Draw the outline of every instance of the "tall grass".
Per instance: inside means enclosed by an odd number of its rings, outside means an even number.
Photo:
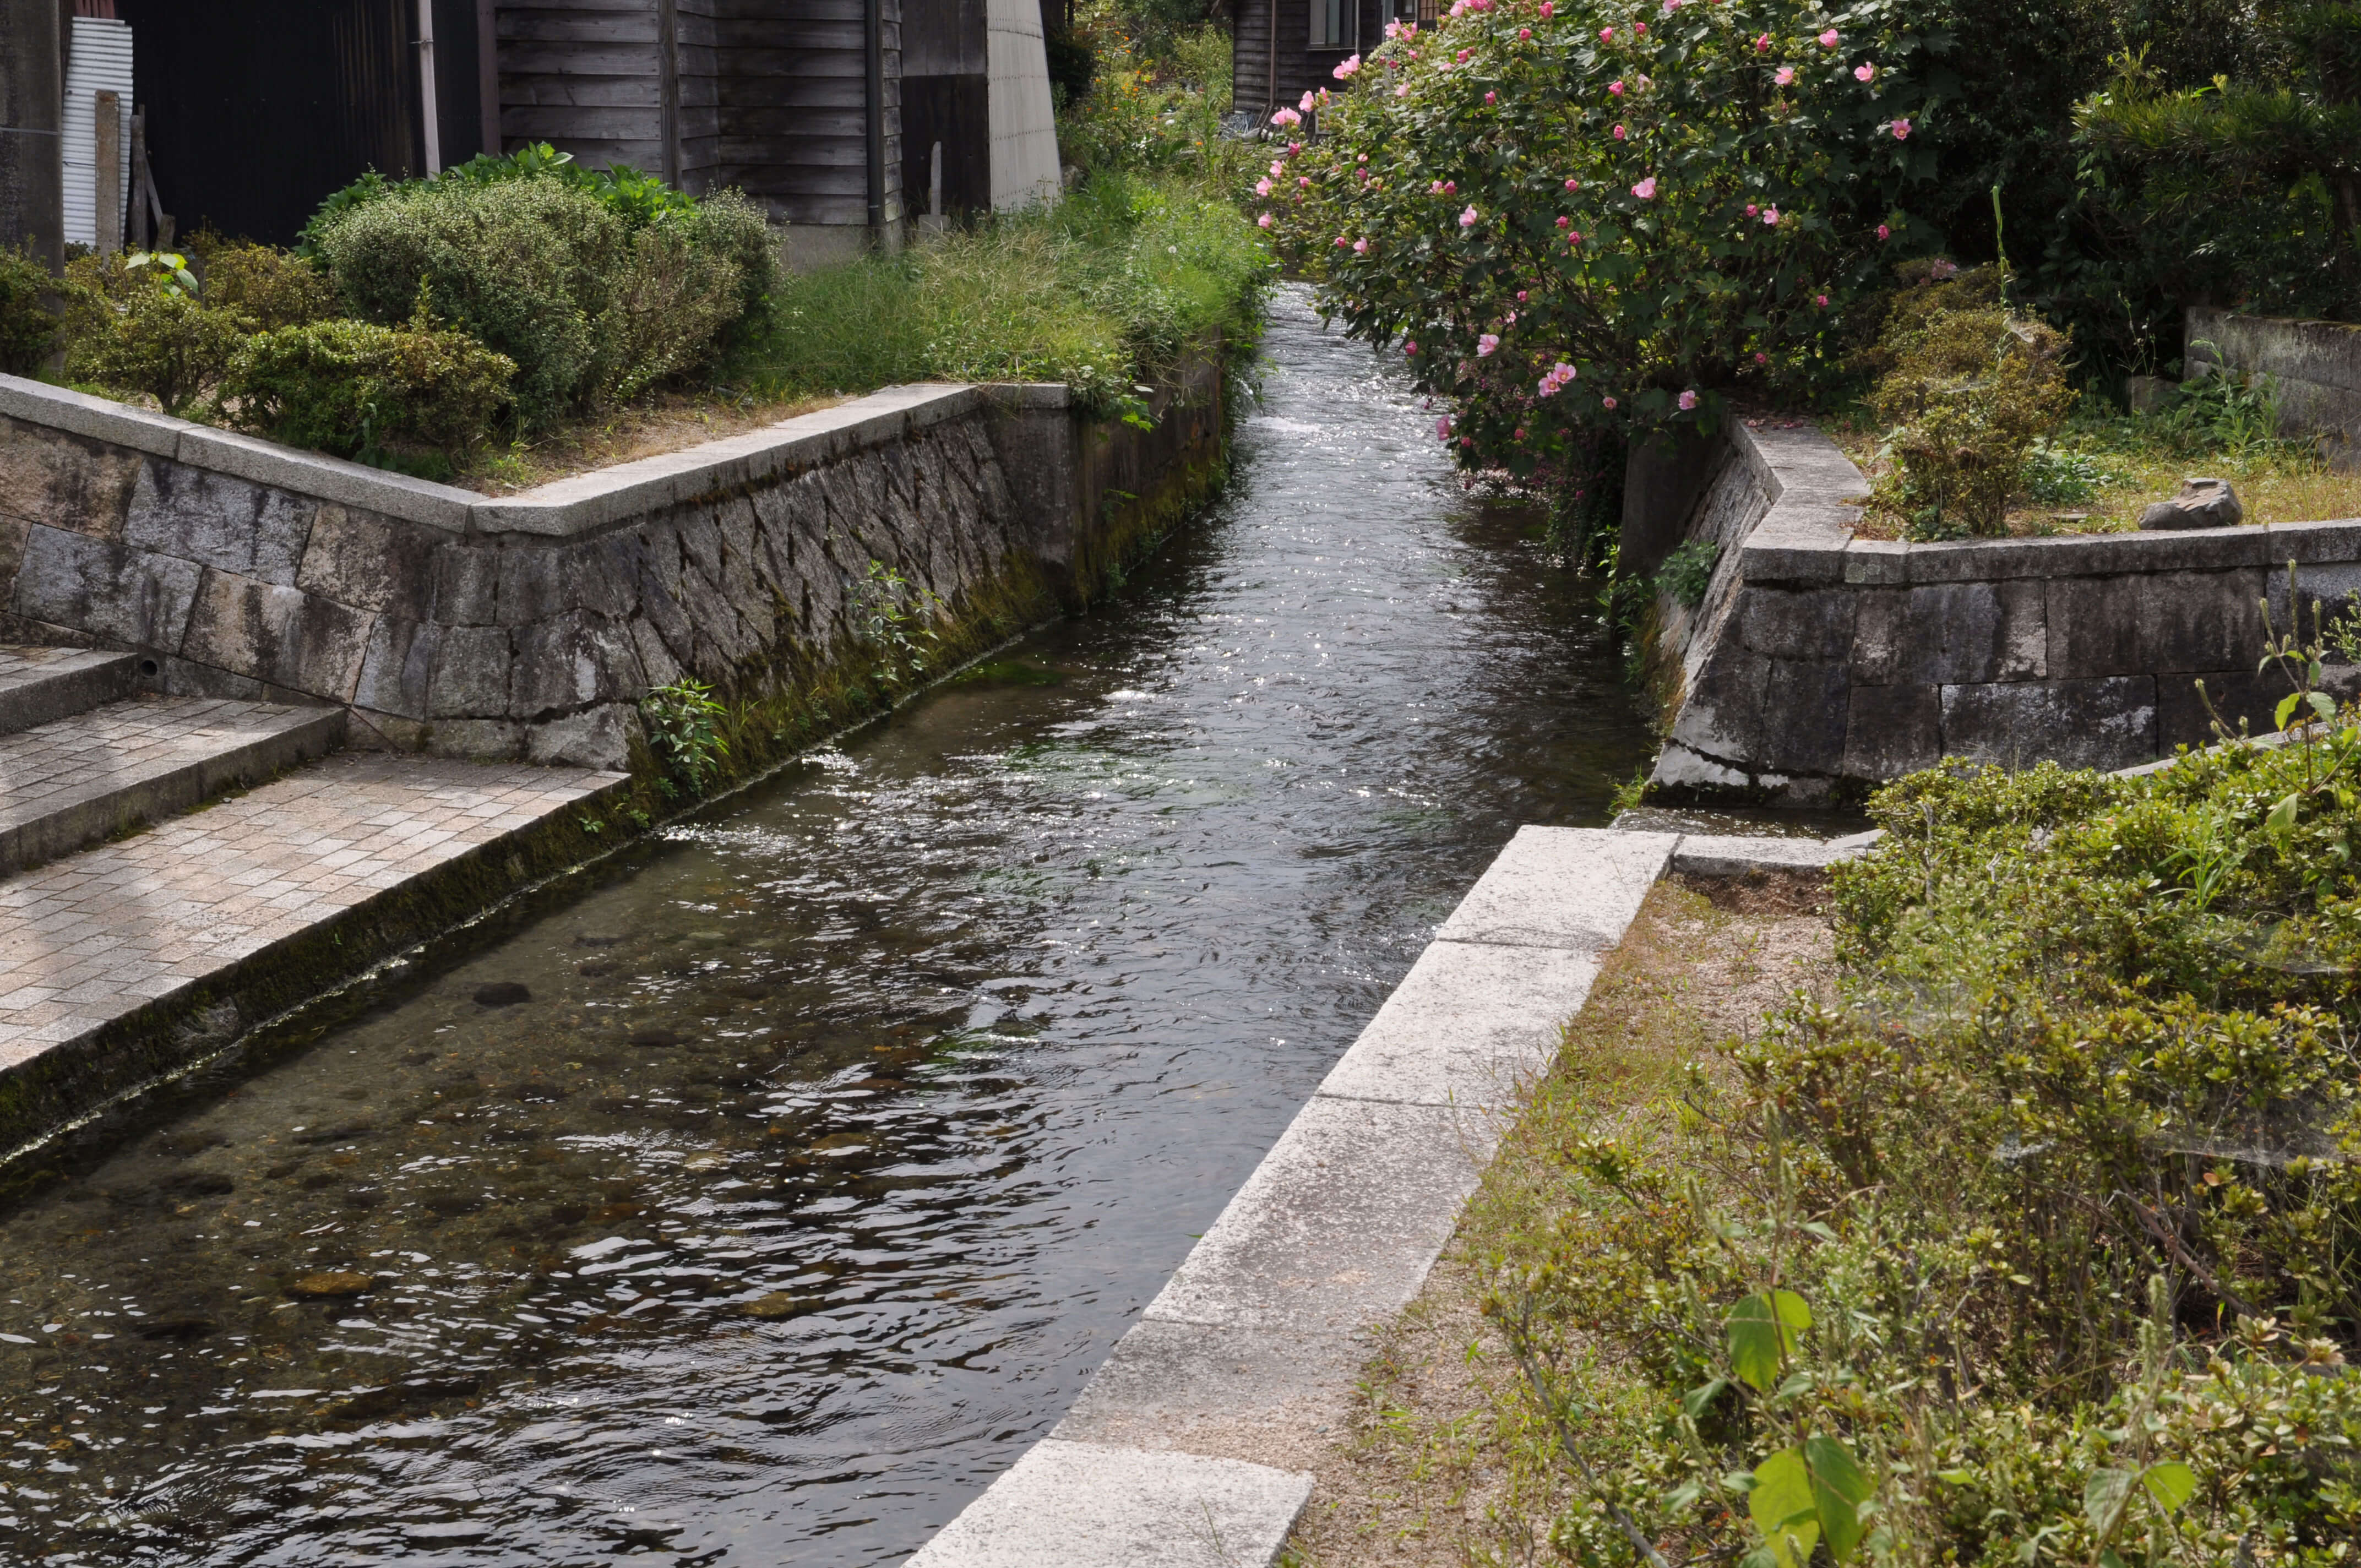
[[[1110,172],[1098,175],[1055,207],[1002,215],[893,257],[876,257],[785,279],[774,292],[766,318],[732,367],[731,378],[763,398],[781,398],[929,380],[1045,380],[1064,382],[1098,412],[1119,406],[1135,383],[1170,367],[1186,346],[1222,335],[1235,345],[1251,342],[1273,264],[1256,232],[1235,206],[1186,183]]]

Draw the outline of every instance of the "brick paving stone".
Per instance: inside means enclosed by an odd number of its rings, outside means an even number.
[[[269,945],[621,782],[615,773],[369,754],[340,754],[314,762],[203,811],[0,880],[0,1069],[10,1069],[191,983],[216,975]]]

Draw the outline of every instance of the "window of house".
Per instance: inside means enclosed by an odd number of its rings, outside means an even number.
[[[1358,0],[1310,0],[1310,49],[1345,49],[1357,47]]]

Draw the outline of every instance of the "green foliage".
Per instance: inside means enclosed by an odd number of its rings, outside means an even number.
[[[695,214],[701,205],[696,199],[626,164],[596,170],[576,163],[572,155],[539,142],[505,154],[482,153],[432,178],[390,182],[373,170],[326,198],[302,232],[297,253],[308,258],[317,258],[324,236],[352,213],[388,198],[413,196],[424,190],[489,186],[519,181],[545,181],[582,193],[601,204],[628,230]]]
[[[639,710],[652,747],[660,761],[694,793],[701,793],[729,757],[729,747],[721,728],[729,709],[714,697],[712,686],[686,676],[674,684],[651,688],[642,698]]]
[[[1655,576],[1655,589],[1673,598],[1677,603],[1693,609],[1702,605],[1722,547],[1711,540],[1691,540],[1673,549]]]
[[[891,685],[927,672],[950,607],[925,586],[913,583],[897,571],[873,558],[867,565],[867,577],[854,584],[854,609],[862,641],[883,655],[882,676]]]
[[[507,397],[514,364],[460,333],[437,329],[422,318],[400,329],[341,318],[308,322],[258,334],[246,343],[223,382],[220,400],[234,424],[292,445],[378,462],[412,446],[455,454],[478,443]]]
[[[1944,113],[1928,82],[1930,40],[1896,3],[1868,0],[1827,10],[1785,0],[1740,0],[1632,13],[1615,0],[1574,0],[1552,13],[1485,2],[1427,30],[1400,29],[1336,92],[1313,96],[1320,137],[1290,143],[1254,189],[1287,258],[1324,282],[1326,302],[1357,336],[1400,345],[1421,382],[1460,406],[1449,431],[1463,461],[1546,484],[1578,485],[1576,454],[1597,429],[1633,434],[1668,424],[1713,424],[1731,387],[1804,396],[1836,372],[1893,238],[1914,231],[1899,203],[1933,168],[1925,137]],[[1290,137],[1298,108],[1276,116]]]
[[[1223,334],[1235,354],[1250,349],[1258,330],[1260,293],[1271,276],[1270,258],[1235,208],[1180,181],[1101,174],[1054,208],[1005,215],[896,257],[877,257],[781,280],[766,316],[728,371],[768,397],[931,380],[1050,380],[1066,382],[1092,412],[1104,418],[1123,411],[1136,383],[1170,367],[1186,346]]]
[[[0,373],[25,376],[37,375],[43,367],[63,330],[59,316],[51,302],[58,295],[58,280],[27,250],[0,247]]]
[[[1936,280],[1903,292],[1893,308],[1878,351],[1891,366],[1869,398],[1870,410],[1887,429],[1883,446],[1894,461],[1884,506],[1942,529],[1993,535],[2004,532],[2006,504],[2024,486],[2027,459],[2040,440],[2055,432],[2071,409],[2075,395],[2065,376],[2063,336],[2041,322],[2016,317],[1998,304],[1972,305],[1973,291],[1945,298],[1945,291],[1967,287],[1964,280]]]
[[[737,256],[752,250],[744,206],[721,204],[711,214],[666,209],[635,225],[579,181],[518,177],[414,182],[347,207],[311,236],[352,314],[386,325],[405,320],[423,290],[435,317],[452,323],[517,365],[514,398],[521,421],[528,429],[546,426],[571,411],[629,397],[708,360],[745,306],[747,280]]]
[[[68,351],[64,371],[71,380],[105,387],[121,393],[151,395],[169,414],[191,413],[225,372],[254,323],[236,311],[200,303],[181,257],[153,258],[143,252],[133,258],[79,257],[68,264],[66,276]]]
[[[2088,500],[2107,486],[2127,482],[2127,477],[2095,454],[2045,439],[2035,442],[2024,459],[2019,484],[2027,499],[2038,505],[2066,505]]]
[[[335,290],[324,273],[285,249],[260,245],[236,244],[216,247],[203,263],[202,297],[207,304],[230,309],[254,321],[262,331],[302,325],[335,315],[337,303]]]
[[[1061,158],[1087,171],[1121,170],[1180,173],[1221,181],[1233,190],[1253,167],[1257,149],[1250,144],[1223,137],[1221,119],[1229,96],[1228,40],[1219,29],[1209,28],[1177,38],[1178,57],[1162,63],[1140,55],[1128,38],[1112,33],[1102,38],[1094,82],[1087,95],[1069,101],[1058,121]]]

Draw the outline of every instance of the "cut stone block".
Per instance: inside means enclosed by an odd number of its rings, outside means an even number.
[[[1618,940],[1669,861],[1677,835],[1522,827],[1437,933],[1439,939],[1566,948],[1587,953],[1600,953]]]
[[[909,1561],[906,1568],[1264,1568],[1274,1563],[1312,1491],[1312,1476],[1257,1464],[1177,1453],[1153,1453],[1049,1438],[1036,1445]]]
[[[1485,1117],[1456,1110],[1320,1097],[1306,1105],[1148,1308],[1146,1316],[1170,1321],[1233,1324],[1312,1333],[1345,1333],[1376,1323],[1411,1299],[1450,1234],[1492,1144]]]
[[[2158,756],[2158,677],[2140,676],[1951,686],[1942,688],[1945,752],[2015,768],[2050,759],[2068,768],[2118,769],[2148,761]]]
[[[1372,1351],[1372,1341],[1356,1334],[1316,1334],[1142,1319],[1123,1336],[1107,1360],[1093,1373],[1081,1397],[1053,1432],[1057,1438],[1150,1450],[1180,1449],[1246,1457],[1260,1447],[1275,1425],[1301,1431],[1338,1423],[1346,1416],[1355,1383]]]
[[[1562,1025],[1581,1008],[1598,971],[1598,959],[1586,952],[1438,940],[1429,947],[1319,1089],[1323,1096],[1478,1109],[1506,1107],[1513,1102],[1520,1086],[1546,1069],[1554,1056]]]
[[[1860,851],[1839,847],[1850,841],[1760,836],[1683,835],[1672,860],[1672,870],[1681,874],[1707,877],[1743,876],[1758,872],[1818,872]]]

